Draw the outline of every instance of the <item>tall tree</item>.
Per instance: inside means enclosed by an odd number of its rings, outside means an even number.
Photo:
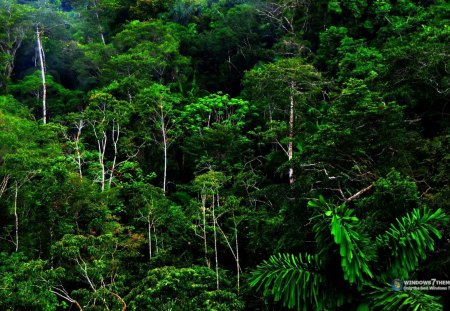
[[[310,108],[318,106],[317,101],[314,97],[321,93],[322,83],[321,75],[315,70],[313,66],[308,64],[302,58],[286,58],[271,64],[265,64],[257,67],[246,74],[244,83],[248,96],[259,103],[260,110],[264,115],[269,123],[269,127],[275,126],[273,121],[280,121],[288,123],[287,133],[283,133],[284,137],[274,137],[275,142],[285,153],[290,163],[293,158],[295,136],[299,134],[298,129],[304,127],[301,123],[305,119],[304,114]],[[294,169],[291,163],[288,172],[289,183],[292,185],[295,180]],[[287,146],[283,145],[287,139]]]
[[[0,81],[0,88],[5,88],[11,77],[14,69],[15,59],[18,52],[27,36],[31,36],[31,29],[32,23],[29,17],[33,13],[33,8],[27,5],[21,5],[9,0],[5,0],[0,3],[0,65],[2,69]]]

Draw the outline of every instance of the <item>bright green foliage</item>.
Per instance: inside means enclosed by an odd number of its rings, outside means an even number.
[[[432,296],[416,290],[396,292],[394,294],[391,289],[387,287],[386,288],[372,287],[373,290],[368,293],[367,296],[370,300],[369,309],[393,311],[398,310],[425,311],[438,311],[442,310],[442,305],[437,297]]]
[[[350,283],[359,283],[367,277],[372,279],[373,275],[368,266],[368,259],[364,253],[363,247],[367,246],[364,235],[357,231],[359,220],[354,214],[354,210],[347,207],[345,203],[335,206],[327,203],[322,196],[317,202],[309,201],[308,206],[322,209],[327,219],[323,222],[329,222],[329,227],[335,243],[339,246],[339,252],[341,256],[341,265],[344,272],[344,278]],[[318,237],[323,234],[322,230],[324,230],[323,226],[318,221],[313,229]],[[317,216],[314,219],[321,217]]]
[[[325,299],[324,294],[325,288],[321,290],[320,285],[325,283],[325,279],[322,274],[319,256],[313,256],[308,254],[296,256],[287,254],[279,254],[271,257],[258,266],[258,270],[256,270],[249,285],[259,290],[264,285],[264,295],[273,295],[276,302],[280,301],[289,308],[295,308],[299,310],[308,310],[308,305],[314,305],[317,310],[323,310],[325,306],[323,305]]]
[[[46,262],[42,260],[29,260],[21,253],[15,253],[10,255],[2,252],[0,255],[0,261],[2,264],[0,267],[0,307],[4,310],[37,310],[50,311],[57,310],[59,303],[55,296],[50,292],[52,284],[51,279],[61,273],[61,271],[53,271],[46,269]]]
[[[282,300],[284,306],[301,310],[307,310],[307,304],[313,304],[317,310],[325,309],[336,294],[339,298],[337,304],[343,304],[342,288],[329,288],[336,280],[329,279],[323,271],[328,271],[335,263],[329,256],[333,257],[333,246],[325,246],[331,236],[338,246],[343,276],[348,285],[357,284],[357,290],[363,295],[368,295],[373,299],[381,299],[383,303],[372,302],[376,307],[385,305],[392,308],[401,304],[415,306],[415,301],[429,301],[431,306],[440,306],[436,299],[420,293],[410,299],[409,295],[381,289],[377,292],[367,292],[367,288],[376,288],[374,284],[383,283],[391,278],[407,278],[410,272],[415,271],[420,260],[424,260],[427,252],[434,250],[435,237],[439,239],[441,235],[433,224],[435,222],[443,222],[447,219],[440,209],[433,213],[426,209],[422,210],[417,209],[401,219],[397,219],[397,226],[392,224],[390,229],[382,236],[376,238],[376,246],[380,252],[386,247],[392,251],[388,256],[395,260],[387,266],[383,265],[384,257],[376,258],[373,254],[371,242],[363,233],[359,232],[359,219],[352,215],[355,211],[347,207],[345,203],[336,206],[329,203],[321,196],[318,200],[310,201],[308,205],[316,210],[316,215],[309,220],[316,222],[313,228],[320,250],[316,257],[308,254],[297,256],[285,254],[272,255],[269,260],[258,266],[251,279],[250,285],[259,289],[264,286],[264,295],[274,295],[275,301]],[[381,275],[373,275],[371,267],[377,260],[383,268]],[[328,283],[328,289],[318,288],[319,284]]]
[[[390,250],[389,258],[394,260],[387,260],[390,262],[388,270],[390,276],[396,276],[401,278],[405,278],[418,267],[419,261],[425,259],[427,252],[434,251],[434,239],[440,239],[441,235],[437,229],[433,226],[433,223],[448,220],[440,208],[434,212],[427,209],[415,209],[400,219],[397,219],[395,224],[391,224],[390,229],[384,234],[377,237],[377,242],[378,246]]]
[[[175,310],[216,310],[220,311],[233,310],[243,310],[243,304],[232,291],[227,290],[215,291],[215,276],[212,270],[204,267],[195,266],[188,268],[177,268],[169,266],[150,270],[145,278],[140,283],[126,298],[130,303],[130,310],[164,310],[168,309]]]
[[[206,194],[213,194],[217,192],[219,188],[221,188],[227,180],[226,176],[223,173],[214,171],[210,171],[204,174],[197,176],[194,181],[194,186],[199,190],[205,193]]]
[[[313,66],[307,63],[301,58],[288,58],[281,59],[273,63],[261,65],[246,73],[244,84],[249,97],[262,104],[263,109],[277,108],[284,112],[288,110],[290,101],[289,94],[293,95],[298,106],[302,109],[313,107],[315,103],[312,100],[321,89],[321,75],[317,72]]]
[[[246,117],[250,115],[255,108],[247,101],[236,98],[230,98],[229,95],[220,92],[198,99],[196,102],[186,105],[182,114],[182,117],[189,126],[191,131],[201,133],[217,125],[221,125],[230,128],[241,129],[245,124]]]
[[[6,97],[0,97],[0,139],[2,143],[0,150],[0,160],[4,171],[19,179],[24,178],[31,173],[33,175],[42,171],[46,166],[47,161],[51,159],[55,159],[60,151],[60,146],[53,141],[56,135],[55,129],[50,126],[41,126],[32,121],[30,116],[27,112],[26,108],[9,96]]]

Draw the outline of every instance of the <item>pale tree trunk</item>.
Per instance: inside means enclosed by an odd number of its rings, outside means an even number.
[[[45,52],[44,52],[41,40],[41,35],[39,27],[39,25],[36,25],[37,46],[38,52],[39,62],[41,71],[42,91],[42,99],[43,123],[46,124],[47,122],[47,113],[46,100],[47,92],[46,79],[45,74],[46,76],[45,63]]]
[[[102,173],[101,180],[101,185],[102,193],[105,189],[105,180],[106,176],[104,160],[105,159],[106,143],[107,138],[106,137],[106,132],[104,132],[102,141],[103,143],[100,154],[99,155],[99,159],[101,167],[101,175]],[[99,146],[100,148],[100,143]]]
[[[225,233],[217,222],[217,227],[224,238],[234,258],[236,263],[237,279],[237,286],[238,294],[240,291],[240,275],[241,269],[240,265],[239,252],[238,233],[237,224],[235,219],[234,212],[233,213],[233,218],[235,234],[235,250],[234,250]]]
[[[77,131],[77,135],[75,139],[76,153],[77,158],[77,162],[79,173],[81,179],[83,178],[82,171],[81,157],[80,146],[80,140],[82,129],[83,129],[85,124],[83,120],[80,120],[76,125]]]
[[[11,49],[7,48],[5,49],[1,44],[0,47],[0,51],[1,51],[10,56],[10,59],[5,66],[5,76],[8,81],[11,77],[14,69],[14,62],[18,49],[21,47],[22,43],[22,37],[20,37],[15,40]],[[8,32],[8,37],[10,37],[10,35]]]
[[[18,184],[16,180],[15,184],[15,188],[14,205],[15,226],[15,251],[18,252],[19,246],[19,219],[17,209],[18,188]]]
[[[291,82],[290,106],[289,119],[289,137],[288,154],[288,158],[289,162],[292,160],[293,156],[293,149],[294,127],[294,84],[295,83]],[[294,171],[293,167],[291,162],[288,174],[289,176],[289,182],[291,185],[295,182]]]
[[[10,56],[5,65],[4,72],[6,80],[8,80],[11,78],[14,68],[14,64],[17,52],[21,46],[24,38],[25,38],[25,29],[24,31],[25,26],[18,25],[17,28],[12,27],[12,28],[7,29],[5,34],[6,40],[0,43],[0,51]],[[11,10],[8,11],[10,18],[11,16]]]
[[[97,288],[93,280],[89,275],[88,271],[88,267],[86,263],[80,255],[77,255],[80,257],[75,259],[85,278],[94,293],[97,293]],[[110,310],[105,299],[106,298],[101,297],[101,299],[103,302],[105,306],[106,310]],[[105,288],[103,281],[103,278],[101,284],[101,287]],[[95,301],[94,304],[95,306]]]
[[[208,256],[207,240],[206,227],[206,195],[202,195],[202,204],[203,222],[203,233],[204,247],[204,251],[205,261],[208,268],[210,268],[210,262]]]
[[[236,221],[235,216],[233,211],[233,221],[235,229],[235,240],[236,254],[235,258],[236,262],[237,276],[237,289],[238,295],[240,292],[240,271],[241,269],[240,264],[239,251],[238,234],[238,230]]]
[[[118,143],[120,135],[120,125],[118,122],[116,127],[116,123],[113,119],[112,138],[112,140],[114,148],[114,156],[109,179],[108,187],[110,190],[116,167],[117,156],[118,152]]]
[[[0,199],[6,190],[6,188],[8,184],[9,178],[10,180],[10,176],[9,174],[5,176],[4,176],[1,184],[0,185]]]
[[[75,304],[80,311],[84,311],[83,310],[80,304],[76,300],[71,297],[65,288],[62,285],[58,286],[53,286],[49,291],[61,298],[73,304]]]
[[[155,237],[155,250],[157,254],[159,252],[158,243],[158,236],[156,231],[156,227],[154,226],[153,225],[153,230]]]
[[[152,211],[149,211],[146,218],[147,222],[148,238],[148,244],[149,258],[151,259],[153,256],[153,247],[152,238],[153,240],[152,233],[152,228],[154,231],[156,240],[156,244],[157,244],[156,225],[157,219],[153,218],[152,215]]]
[[[219,269],[218,257],[217,238],[216,222],[217,220],[215,216],[215,208],[214,191],[212,197],[213,198],[212,203],[212,207],[213,227],[214,246],[215,256],[215,260],[216,280],[216,285],[218,291],[219,289],[219,274],[218,267]],[[217,200],[219,200],[218,195],[217,196]]]
[[[148,240],[149,256],[150,260],[152,257],[152,233],[151,235],[152,224],[150,220],[150,215],[149,213],[147,218],[148,232]]]
[[[103,32],[103,27],[101,26],[100,19],[98,11],[98,6],[96,1],[93,2],[94,6],[94,9],[95,13],[94,13],[97,21],[98,29],[100,34],[101,42],[102,40],[103,45],[107,45],[106,44]]]
[[[104,192],[105,188],[106,177],[105,162],[104,164],[106,150],[107,138],[106,131],[102,131],[101,135],[103,136],[100,139],[99,134],[95,128],[95,123],[91,123],[97,142],[98,156],[98,158],[99,164],[101,168],[101,191]]]
[[[161,106],[161,129],[163,141],[164,159],[164,163],[163,182],[163,190],[164,196],[166,193],[167,173],[167,153],[168,149],[167,134],[167,130],[165,121],[165,117],[162,105]]]

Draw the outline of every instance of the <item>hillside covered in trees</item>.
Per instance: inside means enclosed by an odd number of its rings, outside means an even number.
[[[450,302],[450,290],[393,290],[392,280],[450,280],[450,43],[450,3],[441,0],[0,0],[0,310],[218,310],[443,310]]]

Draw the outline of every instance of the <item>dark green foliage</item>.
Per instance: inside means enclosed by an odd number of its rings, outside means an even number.
[[[216,310],[224,311],[229,310],[243,310],[243,305],[235,294],[225,289],[215,291],[215,275],[212,270],[205,267],[194,266],[189,268],[177,268],[169,266],[150,270],[147,275],[136,288],[132,290],[126,298],[130,301],[130,306],[131,310]]]
[[[445,0],[314,0],[0,0],[0,310],[163,310],[440,310],[450,302],[442,291],[392,291],[391,280],[447,280],[450,269],[450,230],[446,220],[450,212],[450,89],[449,80],[450,4]],[[44,92],[47,106],[47,123],[42,122]],[[45,70],[45,92],[41,61]]]

